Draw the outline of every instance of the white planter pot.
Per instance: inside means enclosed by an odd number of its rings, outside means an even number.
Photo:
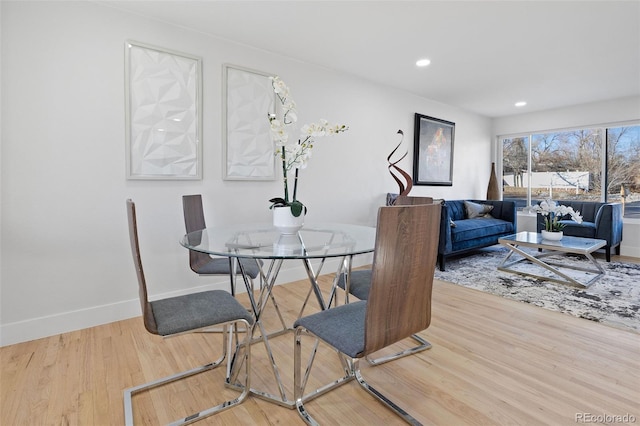
[[[563,232],[561,231],[554,232],[543,230],[541,232],[543,240],[558,241],[560,241],[563,237]]]
[[[290,207],[275,207],[273,210],[273,226],[278,229],[281,234],[295,234],[303,227],[304,223],[304,213],[297,217],[293,216]]]

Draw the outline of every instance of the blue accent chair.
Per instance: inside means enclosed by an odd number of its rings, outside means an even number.
[[[620,246],[623,236],[622,203],[609,203],[582,201],[558,200],[553,200],[558,204],[564,205],[570,207],[579,212],[583,218],[583,222],[579,224],[567,217],[559,221],[565,225],[563,232],[564,235],[606,240],[607,244],[604,248],[607,262],[610,262],[611,256],[611,249],[615,247],[615,253],[620,256]],[[544,227],[544,217],[538,213],[537,224],[537,232],[540,232]]]

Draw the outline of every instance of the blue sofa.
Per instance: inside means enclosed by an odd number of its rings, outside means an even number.
[[[622,212],[622,204],[618,203],[609,203],[582,201],[558,200],[553,200],[558,204],[572,207],[574,211],[579,211],[584,220],[580,225],[569,217],[559,221],[565,225],[563,232],[564,235],[606,240],[608,244],[604,247],[607,262],[610,262],[611,254],[611,249],[615,248],[617,256],[620,254],[620,244],[622,240],[623,227]],[[540,232],[544,227],[544,217],[538,213],[537,224],[537,232]]]
[[[516,233],[517,223],[516,204],[512,201],[478,200],[466,200],[476,204],[493,206],[492,210],[483,216],[470,218],[463,200],[447,200],[442,204],[438,254],[438,263],[441,271],[445,271],[445,261],[446,257],[460,254],[481,248],[497,244],[500,237]]]

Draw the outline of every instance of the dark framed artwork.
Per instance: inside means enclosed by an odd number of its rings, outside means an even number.
[[[446,186],[452,186],[453,162],[453,153],[455,130],[455,123],[431,117],[416,113],[414,131],[414,156],[413,179],[414,184],[419,185]]]

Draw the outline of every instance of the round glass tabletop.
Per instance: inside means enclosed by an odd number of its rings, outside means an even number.
[[[301,259],[339,257],[366,253],[374,251],[376,228],[372,227],[356,225],[333,223],[306,225],[295,234],[281,234],[271,224],[255,224],[233,225],[221,227],[212,227],[187,234],[180,240],[181,245],[189,249],[214,255],[231,257],[269,259]]]

